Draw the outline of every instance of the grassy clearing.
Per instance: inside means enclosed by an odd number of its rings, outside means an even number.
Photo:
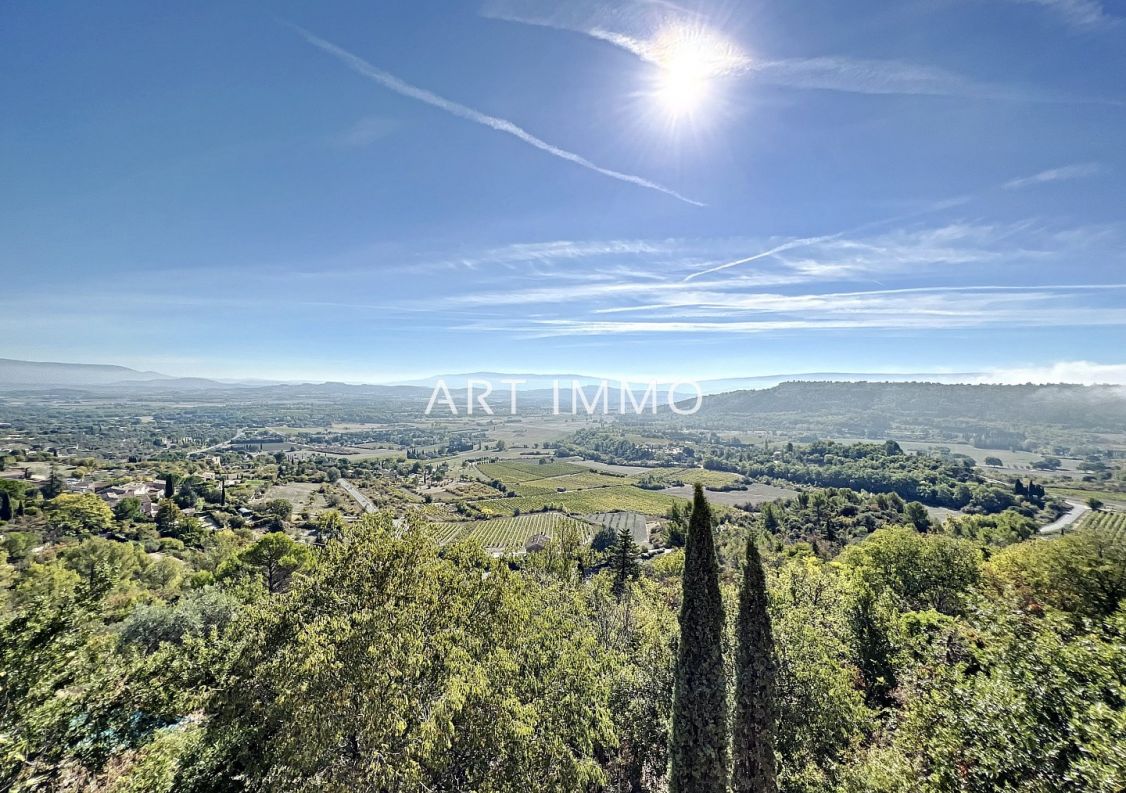
[[[1068,497],[1084,501],[1092,497],[1097,498],[1107,503],[1126,505],[1126,493],[1102,490],[1091,490],[1076,488],[1049,486],[1047,488],[1048,494],[1052,496]]]
[[[423,490],[424,494],[430,494],[436,501],[450,501],[471,500],[502,497],[501,493],[483,482],[472,480],[454,482],[442,489]]]
[[[519,516],[458,523],[433,523],[432,527],[435,539],[442,544],[466,540],[480,543],[487,548],[501,548],[511,551],[523,551],[528,541],[537,535],[543,535],[555,540],[566,531],[574,531],[587,540],[593,535],[595,528],[592,524],[555,512]]]
[[[584,514],[616,511],[620,510],[633,511],[649,515],[662,515],[675,503],[684,503],[683,499],[657,492],[644,490],[630,485],[622,485],[613,487],[602,487],[563,493],[554,493],[532,496],[487,500],[474,502],[474,506],[487,515],[513,515],[518,510],[522,512],[536,512],[551,506],[573,514]]]
[[[237,484],[227,487],[227,497],[249,500],[255,497],[259,492],[264,493],[271,483],[267,480],[263,479],[242,479]]]
[[[292,504],[294,514],[307,513],[314,516],[328,509],[329,505],[325,495],[319,492],[325,485],[319,483],[294,482],[284,484],[272,485],[264,494],[253,502],[259,505],[269,500],[280,499],[288,501]]]

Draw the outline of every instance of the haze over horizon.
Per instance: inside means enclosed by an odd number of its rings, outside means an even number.
[[[696,376],[579,371],[571,372],[543,370],[527,371],[455,371],[396,376],[321,377],[261,378],[215,376],[203,371],[180,371],[174,374],[162,371],[140,370],[104,362],[23,361],[0,357],[0,386],[18,386],[22,383],[76,384],[90,384],[81,377],[83,370],[98,370],[97,384],[170,381],[174,384],[184,379],[241,385],[308,384],[327,384],[435,387],[441,379],[451,388],[464,388],[468,379],[486,380],[495,388],[506,393],[514,386],[519,390],[550,388],[553,381],[568,389],[572,378],[589,385],[605,379],[613,388],[624,382],[633,387],[652,381],[662,384],[699,382],[708,394],[750,388],[765,388],[782,382],[798,380],[869,382],[923,382],[976,385],[982,384],[1023,385],[1027,384],[1126,385],[1126,367],[1101,365],[1083,361],[1067,362],[1036,369],[1010,369],[976,372],[931,371],[896,371],[746,372],[715,376]],[[522,378],[516,384],[503,378]]]
[[[1126,45],[1122,5],[1088,0],[958,0],[940,3],[698,3],[499,0],[397,4],[202,3],[164,10],[130,0],[106,8],[74,3],[11,6],[0,31],[0,69],[18,77],[0,88],[8,123],[0,127],[0,256],[6,286],[0,296],[0,357],[115,364],[178,376],[384,383],[456,372],[579,372],[611,377],[701,379],[815,372],[980,372],[989,382],[1126,382],[1126,189]]]

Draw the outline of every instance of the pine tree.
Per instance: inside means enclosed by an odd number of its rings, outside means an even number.
[[[618,532],[616,542],[613,547],[611,568],[614,572],[614,593],[620,598],[624,592],[627,581],[637,579],[640,574],[640,566],[638,560],[640,549],[633,539],[631,531],[628,527],[624,526]]]
[[[712,530],[712,515],[701,486],[697,483],[687,537],[684,563],[682,603],[679,617],[680,637],[676,667],[670,741],[669,793],[725,793],[728,779],[727,695],[722,643],[725,619],[719,583],[719,572]]]
[[[735,717],[733,732],[733,793],[777,793],[773,744],[775,681],[772,632],[768,610],[764,571],[754,537],[748,538],[737,622]]]

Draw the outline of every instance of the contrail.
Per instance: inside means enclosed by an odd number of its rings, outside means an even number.
[[[580,155],[560,148],[535,136],[508,120],[486,114],[408,83],[374,66],[357,56],[295,25],[290,25],[309,43],[336,57],[358,73],[395,92],[433,106],[453,115],[513,136],[525,143],[559,158],[566,160],[605,176],[662,193],[694,206],[706,206],[702,202],[696,201],[662,185],[638,176],[602,167]]]
[[[919,210],[865,223],[847,230],[831,234],[791,240],[765,251],[740,259],[723,263],[685,276],[681,282],[688,282],[698,277],[766,258],[785,251],[832,241],[851,234],[888,224],[917,217],[961,205],[973,200],[974,194],[937,201]]]
[[[793,240],[789,241],[766,251],[761,252],[751,256],[717,265],[688,275],[682,280],[686,282],[702,276],[745,264],[796,248],[803,247],[833,240],[842,237],[846,232],[841,232],[836,234]]]

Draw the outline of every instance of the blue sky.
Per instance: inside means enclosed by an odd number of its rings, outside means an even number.
[[[407,3],[193,3],[174,8],[139,2],[7,4],[0,30],[0,269],[0,357],[116,363],[186,375],[373,380],[471,370],[587,372],[606,376],[715,377],[791,372],[991,372],[999,379],[1126,380],[1126,4],[1088,0],[929,0],[669,3],[512,0]]]

